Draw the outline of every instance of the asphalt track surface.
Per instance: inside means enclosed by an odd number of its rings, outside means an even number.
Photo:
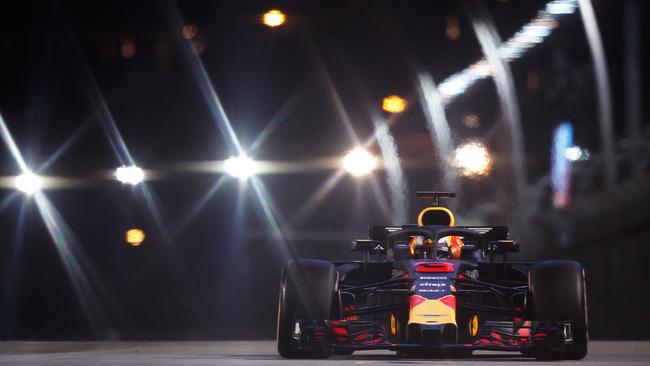
[[[324,360],[283,360],[276,354],[274,341],[217,341],[213,342],[0,342],[0,365],[65,365],[69,366],[84,365],[90,366],[99,365],[274,365],[399,365],[506,365],[510,366],[537,363],[533,360],[524,358],[513,353],[480,352],[468,359],[438,360],[399,359],[392,352],[364,351],[347,357],[339,356]],[[560,365],[650,365],[650,341],[621,342],[617,341],[592,341],[587,358],[581,361],[562,361]],[[547,365],[557,363],[538,361]]]

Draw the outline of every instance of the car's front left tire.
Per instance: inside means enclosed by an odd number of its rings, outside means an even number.
[[[324,341],[312,343],[308,349],[301,348],[294,338],[296,330],[296,323],[300,321],[305,322],[317,320],[328,320],[333,318],[334,302],[337,291],[337,275],[336,268],[332,263],[320,260],[304,259],[297,259],[290,262],[283,272],[280,289],[278,311],[277,338],[278,353],[285,358],[328,358],[332,353],[331,349]]]

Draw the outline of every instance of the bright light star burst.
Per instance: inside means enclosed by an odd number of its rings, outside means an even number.
[[[26,194],[31,195],[36,192],[40,190],[42,186],[42,179],[34,173],[28,171],[16,177],[15,182],[16,188]]]
[[[242,155],[230,157],[230,158],[226,160],[224,164],[226,173],[234,177],[244,180],[254,175],[258,172],[258,164],[253,160],[247,156],[243,154]]]
[[[366,150],[362,148],[355,148],[346,154],[342,162],[343,169],[351,175],[355,177],[363,177],[369,175],[377,167],[378,163],[377,158],[371,154]]]
[[[135,165],[129,166],[122,166],[117,168],[115,172],[115,176],[117,180],[124,184],[136,185],[144,181],[145,175],[143,170]]]

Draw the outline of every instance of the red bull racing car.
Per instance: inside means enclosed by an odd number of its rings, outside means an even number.
[[[324,358],[334,354],[350,354],[358,350],[384,349],[397,351],[398,356],[433,357],[469,356],[475,350],[519,351],[524,355],[541,359],[583,359],[587,353],[588,331],[584,272],[580,264],[573,261],[557,260],[532,263],[508,262],[507,255],[518,250],[518,243],[509,239],[508,227],[455,226],[455,217],[449,209],[439,206],[440,198],[455,197],[452,192],[417,192],[420,197],[433,199],[433,206],[420,211],[417,224],[397,226],[373,226],[369,228],[369,239],[354,240],[352,250],[361,253],[363,259],[358,261],[328,261],[309,259],[296,259],[288,263],[282,274],[278,308],[277,342],[279,354],[286,358]]]

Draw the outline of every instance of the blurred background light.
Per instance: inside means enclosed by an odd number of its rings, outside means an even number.
[[[489,175],[492,164],[492,159],[487,148],[483,143],[476,141],[471,141],[462,144],[455,149],[453,161],[454,165],[458,168],[461,175],[472,178]]]
[[[574,13],[578,5],[576,1],[572,0],[567,0],[565,1],[559,0],[557,1],[553,1],[547,4],[545,11],[549,13],[554,15],[569,14]]]
[[[446,27],[445,34],[448,39],[452,41],[455,41],[459,39],[461,35],[460,23],[457,16],[446,16]]]
[[[382,104],[382,109],[387,112],[392,113],[400,113],[404,111],[406,106],[406,100],[397,95],[389,95],[383,99]]]
[[[182,27],[182,34],[185,39],[190,40],[196,38],[198,32],[198,28],[194,25],[192,24],[188,24]]]
[[[195,52],[199,55],[201,55],[205,52],[206,46],[205,42],[199,41],[198,40],[193,43],[193,44]]]
[[[443,98],[449,99],[458,95],[462,93],[476,80],[483,77],[474,76],[472,72],[472,65],[469,68],[451,76],[438,85],[438,90]]]
[[[532,19],[510,38],[498,47],[499,56],[503,59],[509,62],[521,58],[527,50],[543,42],[559,24],[558,19],[565,14],[570,14],[574,12],[578,6],[577,0],[555,0],[548,3],[544,9],[538,12],[537,17]],[[492,75],[493,71],[486,58],[483,58],[467,68],[452,75],[438,84],[438,90],[445,104],[450,103],[454,98],[462,93],[477,81]],[[449,19],[447,26],[449,30]]]
[[[258,164],[247,156],[242,154],[243,155],[235,156],[231,157],[225,161],[225,169],[226,173],[234,177],[244,180],[254,175],[258,172]]]
[[[132,246],[140,246],[145,239],[146,236],[143,230],[136,228],[127,231],[125,237],[126,242],[130,244]]]
[[[271,27],[276,27],[280,26],[285,23],[286,17],[284,13],[277,9],[273,9],[265,13],[262,17],[262,21],[264,25]]]
[[[366,150],[362,148],[355,148],[345,155],[342,162],[342,167],[346,172],[355,177],[363,177],[368,175],[377,167],[378,163],[377,158]]]
[[[493,69],[492,67],[487,60],[482,60],[472,65],[470,65],[469,69],[472,73],[472,74],[483,77],[491,76],[493,73]]]
[[[577,157],[577,151],[573,148],[573,136],[574,134],[573,125],[567,121],[560,124],[555,130],[553,136],[553,142],[551,154],[551,184],[553,196],[553,206],[557,208],[562,208],[566,207],[570,204],[571,200],[572,157]]]
[[[115,176],[117,180],[124,184],[136,185],[144,181],[145,176],[144,175],[144,171],[140,168],[134,165],[130,166],[122,166],[117,168],[115,172]]]
[[[574,161],[588,160],[590,156],[590,155],[589,151],[578,146],[572,146],[565,149],[565,156],[569,161],[576,162]]]
[[[15,185],[18,190],[28,195],[30,195],[41,189],[42,185],[42,181],[40,177],[33,173],[28,171],[20,175],[15,178]]]
[[[129,59],[133,57],[134,56],[136,51],[136,47],[134,42],[130,40],[125,40],[127,41],[122,42],[120,49],[121,56],[125,59]]]
[[[471,128],[478,128],[480,124],[480,118],[475,114],[469,114],[463,117],[463,123],[466,127]]]

